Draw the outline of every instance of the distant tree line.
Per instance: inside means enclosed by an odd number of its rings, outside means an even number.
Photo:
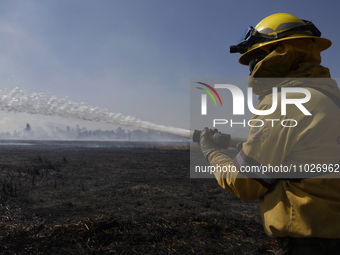
[[[63,129],[57,126],[53,126],[51,125],[44,129],[40,127],[33,128],[28,122],[25,128],[21,131],[17,132],[15,129],[12,134],[9,132],[0,132],[0,139],[39,139],[52,140],[56,139],[61,140],[63,139],[68,140],[76,140],[80,139],[87,140],[113,140],[136,141],[185,141],[186,139],[182,138],[169,134],[155,131],[151,130],[147,130],[137,129],[132,131],[128,130],[125,130],[121,127],[119,127],[115,130],[103,130],[99,129],[95,130],[87,130],[85,127],[81,128],[77,124],[73,129],[69,126]]]

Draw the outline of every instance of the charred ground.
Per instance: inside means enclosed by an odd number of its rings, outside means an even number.
[[[215,179],[190,179],[190,153],[187,147],[114,148],[110,147],[91,148],[71,146],[48,146],[40,144],[33,146],[1,146],[0,163],[0,254],[271,254],[276,244],[264,234],[257,201],[251,202],[242,201],[220,188]]]

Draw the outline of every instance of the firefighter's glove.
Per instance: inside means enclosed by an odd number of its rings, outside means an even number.
[[[213,141],[213,135],[217,132],[216,128],[215,130],[209,129],[206,127],[201,131],[200,140],[200,146],[202,153],[203,151],[204,156],[208,162],[208,157],[210,154],[211,153],[220,149]]]

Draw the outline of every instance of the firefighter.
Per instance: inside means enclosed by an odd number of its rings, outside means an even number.
[[[278,88],[278,108],[272,113],[265,116],[253,115],[252,119],[257,119],[260,125],[252,125],[249,135],[235,159],[228,157],[211,139],[211,134],[217,131],[206,128],[201,132],[200,141],[201,150],[212,166],[227,166],[236,167],[236,172],[214,172],[219,185],[241,199],[246,200],[259,200],[264,229],[269,236],[277,239],[279,248],[274,254],[340,254],[340,179],[332,178],[275,178],[275,175],[245,174],[239,170],[255,166],[275,166],[312,167],[318,164],[339,168],[340,160],[340,91],[335,81],[331,79],[329,69],[320,65],[321,61],[320,52],[331,46],[331,41],[321,37],[321,33],[312,22],[300,19],[292,14],[278,13],[265,18],[254,28],[250,26],[238,45],[229,47],[232,53],[237,52],[242,54],[239,61],[242,65],[249,65],[250,73],[249,84],[259,99],[258,110],[267,110],[271,108],[273,98],[272,87]],[[280,89],[286,87],[303,87],[310,92],[311,99],[303,105],[312,115],[306,115],[294,105],[289,105],[285,115],[281,115],[281,102]],[[273,119],[281,121],[285,119],[295,120],[299,124],[286,127],[265,122],[264,119]],[[273,78],[266,82],[258,82],[256,78]],[[292,93],[291,98],[301,98],[301,93]],[[300,78],[309,78],[301,82]]]

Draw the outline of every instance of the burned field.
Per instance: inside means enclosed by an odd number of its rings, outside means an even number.
[[[81,146],[48,146],[44,143],[31,146],[1,146],[0,161],[0,254],[271,254],[276,244],[264,234],[257,201],[251,202],[242,201],[220,188],[215,179],[190,179],[190,153],[188,148],[174,147],[141,147],[131,148],[105,147],[89,148]]]

